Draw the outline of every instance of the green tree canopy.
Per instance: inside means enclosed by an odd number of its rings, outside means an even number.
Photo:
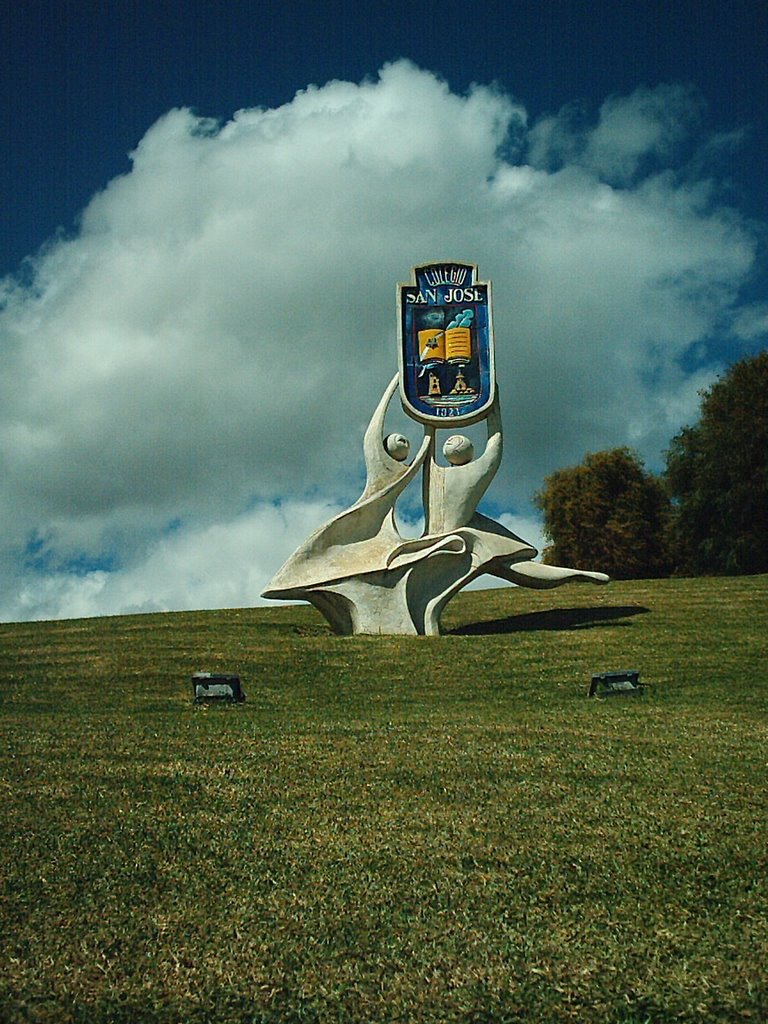
[[[667,575],[671,566],[665,549],[669,517],[669,503],[662,482],[647,471],[638,456],[629,447],[587,454],[580,465],[559,470],[547,477],[541,490],[533,498],[543,514],[545,532],[553,543],[544,551],[544,562],[586,568],[605,572],[616,578],[646,578]]]
[[[672,441],[667,453],[666,476],[668,491],[673,501],[672,541],[680,572],[743,574],[768,572],[768,351],[734,363],[725,376],[703,392],[699,423],[682,430]]]

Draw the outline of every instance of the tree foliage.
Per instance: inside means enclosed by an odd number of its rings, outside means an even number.
[[[742,574],[768,572],[768,351],[733,364],[726,375],[703,393],[699,424],[684,428],[672,441],[667,454],[666,479],[674,510],[671,534],[679,570],[696,574],[705,573]]]
[[[544,562],[604,571],[615,578],[650,578],[668,574],[670,566],[666,545],[670,506],[662,481],[646,471],[640,458],[629,447],[587,454],[580,465],[558,470],[546,478],[542,489],[534,499],[543,514],[545,531],[552,543],[544,552]]]

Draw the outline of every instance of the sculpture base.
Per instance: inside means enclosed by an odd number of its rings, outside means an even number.
[[[312,587],[269,594],[273,597],[310,601],[339,635],[440,635],[440,617],[448,602],[471,581],[483,574],[489,574],[529,589],[550,589],[572,582],[609,583],[609,577],[601,573],[546,565],[530,561],[515,562],[501,558],[479,564],[469,549],[446,548],[431,554],[428,559],[397,568],[366,573]]]
[[[397,568],[372,572],[331,582],[291,595],[312,602],[339,635],[419,635],[436,636],[440,634],[440,615],[447,602],[480,571],[473,568],[471,554],[465,550],[458,553],[453,551],[433,553],[429,559]]]

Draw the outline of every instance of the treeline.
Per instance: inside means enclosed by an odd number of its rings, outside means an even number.
[[[601,570],[616,578],[648,578],[672,575],[747,574],[768,572],[768,351],[735,363],[727,373],[702,394],[699,422],[680,431],[669,444],[664,471],[657,476],[647,471],[637,454],[627,447],[588,454],[579,466],[559,470],[547,477],[534,500],[543,514],[545,531],[551,542],[543,554],[544,562]]]

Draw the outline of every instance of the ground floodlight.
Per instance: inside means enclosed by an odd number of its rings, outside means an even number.
[[[642,694],[643,688],[639,681],[639,672],[635,670],[617,671],[605,672],[593,675],[589,691],[589,696],[603,698],[614,696],[637,696]]]
[[[242,690],[240,679],[237,675],[225,673],[197,672],[192,677],[194,704],[220,703],[242,703],[246,700]]]

